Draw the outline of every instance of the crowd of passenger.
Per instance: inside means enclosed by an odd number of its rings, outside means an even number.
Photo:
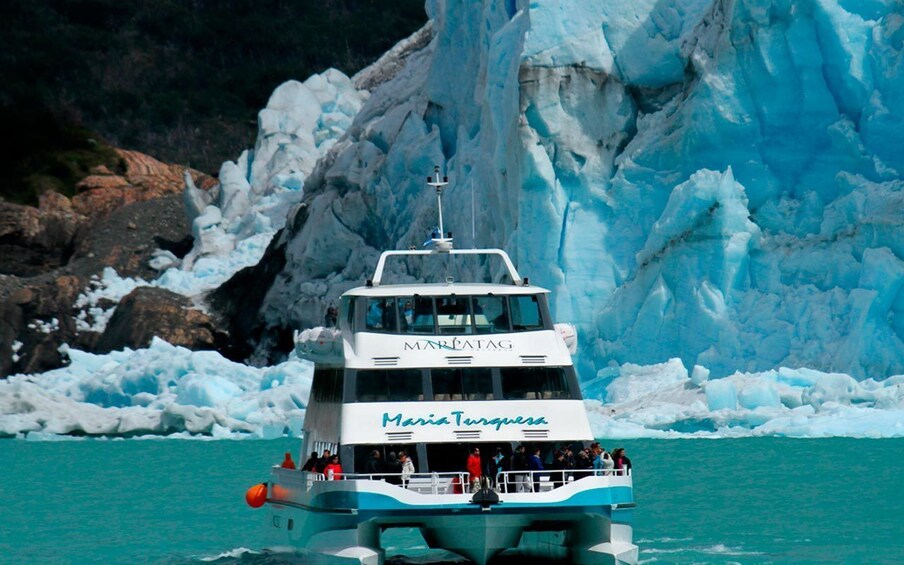
[[[485,469],[479,466],[480,454],[479,448],[473,448],[468,460],[467,468],[472,489],[477,489],[487,478],[491,486],[498,476],[501,484],[495,486],[503,492],[537,492],[541,490],[541,484],[546,481],[551,483],[552,488],[556,488],[570,481],[584,476],[622,474],[630,473],[632,465],[623,448],[617,448],[610,454],[598,442],[594,442],[588,447],[565,446],[554,451],[550,461],[544,464],[540,447],[535,446],[530,448],[523,444],[517,446],[509,459],[503,454],[502,449],[497,447],[491,462]],[[510,472],[502,475],[506,471]]]
[[[541,447],[519,444],[510,456],[505,455],[501,447],[496,447],[493,455],[488,459],[482,458],[479,446],[471,449],[464,466],[471,489],[476,491],[483,485],[488,485],[504,492],[539,492],[544,481],[550,484],[553,489],[584,476],[597,475],[629,474],[633,466],[624,448],[618,447],[610,454],[597,442],[592,442],[588,448],[578,445],[568,445],[554,450],[550,461],[544,463]],[[364,466],[364,475],[396,485],[406,485],[416,472],[414,463],[405,450],[389,451],[384,462],[381,450],[373,449]],[[300,467],[301,471],[323,474],[327,480],[337,480],[344,477],[338,454],[332,454],[327,448],[319,457],[316,452],[312,452],[309,459]],[[280,466],[284,468],[297,468],[289,452]],[[499,476],[499,485],[494,484]]]

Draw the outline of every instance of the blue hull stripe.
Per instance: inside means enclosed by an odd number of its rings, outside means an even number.
[[[451,511],[464,512],[472,510],[478,513],[482,510],[478,504],[463,503],[436,505],[410,505],[387,495],[369,492],[343,492],[335,491],[320,494],[314,497],[309,504],[313,507],[329,511],[338,511],[355,509],[360,512],[377,511],[403,511],[407,514],[443,514]],[[610,505],[633,503],[632,489],[628,487],[609,487],[582,491],[562,501],[542,503],[503,502],[492,507],[492,512],[507,513],[522,513],[527,511],[563,513],[578,512],[589,512],[609,515]]]

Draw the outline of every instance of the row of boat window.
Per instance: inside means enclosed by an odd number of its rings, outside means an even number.
[[[493,295],[469,296],[413,296],[367,298],[365,325],[367,331],[408,334],[451,335],[488,334],[540,330],[544,325],[538,295],[497,296]]]
[[[360,370],[355,374],[356,402],[398,402],[432,400],[436,401],[554,399],[571,398],[565,367],[518,367],[514,368],[438,368],[430,369]]]
[[[458,368],[364,370],[349,370],[350,378],[354,379],[355,393],[344,401],[353,402],[420,401],[424,400],[445,401],[485,400],[564,399],[573,398],[572,384],[575,380],[572,367],[539,367],[493,368],[462,367]],[[319,369],[315,372],[311,395],[316,401],[338,403],[343,401],[344,391],[343,369]]]

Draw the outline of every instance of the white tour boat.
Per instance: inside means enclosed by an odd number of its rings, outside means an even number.
[[[552,323],[545,290],[521,277],[505,252],[498,249],[453,249],[451,235],[442,231],[441,195],[447,179],[439,177],[438,171],[427,183],[436,190],[440,221],[426,250],[390,251],[382,253],[371,281],[342,295],[336,328],[317,328],[296,334],[296,351],[316,364],[304,425],[300,464],[312,452],[338,454],[343,473],[330,469],[320,472],[274,467],[268,484],[258,486],[261,504],[266,503],[268,540],[274,550],[322,553],[364,564],[382,564],[381,532],[391,528],[416,528],[430,547],[450,551],[483,565],[504,551],[581,563],[636,563],[639,549],[632,542],[633,491],[630,470],[511,471],[513,451],[523,444],[548,467],[557,448],[588,445],[593,439],[571,357],[575,342],[573,326]],[[473,254],[483,261],[500,260],[508,279],[506,284],[464,283],[447,278],[441,284],[383,284],[386,260],[421,256],[423,260]],[[373,451],[385,462],[390,453],[408,452],[415,473],[375,472]],[[475,447],[480,449],[481,467],[493,469],[474,484],[465,463]],[[506,459],[500,473],[489,461],[499,447]]]

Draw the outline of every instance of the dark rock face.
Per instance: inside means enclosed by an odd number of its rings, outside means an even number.
[[[64,342],[77,343],[75,321],[71,313],[74,302],[87,283],[87,279],[68,273],[61,273],[57,276],[42,276],[21,280],[16,277],[0,276],[0,375],[6,375],[12,372],[39,372],[59,367],[63,361],[58,347]]]
[[[37,208],[0,201],[0,273],[26,277],[34,276],[65,264],[71,255],[77,234],[87,224],[88,218],[73,211],[70,200],[59,193],[48,192],[41,197],[41,205]]]
[[[211,319],[207,314],[192,308],[191,302],[188,298],[163,289],[151,287],[139,287],[124,297],[120,302],[94,350],[103,353],[128,347],[133,349],[147,347],[155,336],[163,339],[172,344],[186,347],[193,350],[214,349],[217,341],[217,332]]]
[[[153,278],[156,274],[147,264],[159,241],[179,242],[190,236],[180,195],[169,196],[136,202],[115,210],[105,217],[76,219],[78,226],[69,240],[67,230],[53,241],[67,241],[68,251],[43,255],[39,266],[32,269],[21,266],[14,257],[8,261],[21,276],[0,274],[0,378],[13,373],[35,373],[57,368],[64,362],[58,347],[64,343],[93,352],[103,336],[96,332],[77,330],[75,300],[90,287],[91,276],[100,275],[106,266],[113,266],[122,277]],[[198,348],[209,347],[218,333],[211,329],[201,330],[206,322],[179,308],[180,315],[173,318],[174,329],[157,334],[180,344],[196,343]],[[117,340],[110,331],[105,343],[109,347],[134,344],[141,336],[130,333]],[[41,226],[43,209],[20,207],[29,218],[25,225]],[[35,236],[26,243],[21,239],[18,247],[28,249],[45,249],[34,243],[47,231],[31,231]],[[0,263],[7,259],[0,248]],[[145,311],[153,310],[152,306],[144,306]],[[185,338],[177,337],[182,331]]]

